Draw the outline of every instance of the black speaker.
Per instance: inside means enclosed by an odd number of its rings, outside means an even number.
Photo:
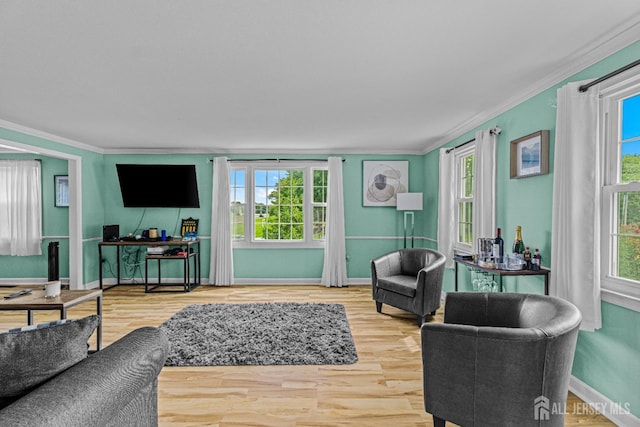
[[[109,242],[118,241],[120,236],[119,231],[119,225],[115,224],[117,225],[104,225],[103,228],[103,241],[105,242]]]
[[[59,242],[50,242],[48,245],[48,281],[59,280]]]

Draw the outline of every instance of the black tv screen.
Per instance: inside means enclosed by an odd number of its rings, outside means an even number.
[[[139,208],[154,207],[177,208],[199,208],[199,200],[195,165],[170,165],[148,164],[116,164],[117,171],[124,207],[135,207]]]

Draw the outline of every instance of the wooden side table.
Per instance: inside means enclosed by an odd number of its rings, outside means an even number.
[[[0,298],[0,311],[27,310],[27,325],[33,325],[33,311],[52,310],[58,310],[60,313],[60,319],[67,319],[67,309],[95,298],[96,302],[96,314],[100,316],[100,320],[97,327],[96,334],[96,343],[97,351],[101,350],[102,344],[102,290],[97,289],[93,290],[61,290],[61,294],[57,297],[53,298],[45,298],[45,290],[34,290],[30,293],[11,299]],[[2,297],[14,292],[16,288],[11,288],[10,291],[3,292]]]
[[[181,255],[146,255],[145,260],[145,293],[154,292],[189,292],[200,285],[200,271],[199,258],[197,253],[191,252],[183,256]],[[166,260],[178,260],[183,262],[183,271],[184,279],[183,283],[161,283],[161,263]],[[157,277],[158,281],[157,283],[150,283],[149,280],[148,269],[150,260],[156,260],[158,265]],[[182,286],[182,289],[176,290],[160,290],[161,287],[166,287],[169,286]],[[191,279],[190,259],[193,259],[194,266],[194,274],[193,283]]]

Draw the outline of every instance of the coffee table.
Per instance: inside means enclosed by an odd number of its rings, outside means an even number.
[[[34,290],[30,293],[11,299],[0,298],[0,311],[23,310],[27,310],[27,325],[33,325],[33,311],[42,310],[58,310],[60,313],[60,319],[67,319],[67,309],[82,303],[95,299],[96,301],[96,314],[100,316],[100,320],[97,327],[96,334],[96,343],[97,351],[101,350],[102,332],[102,290],[98,289],[92,290],[61,290],[61,294],[57,297],[53,298],[45,298],[45,291],[41,289]],[[0,295],[2,297],[16,291],[14,287]]]

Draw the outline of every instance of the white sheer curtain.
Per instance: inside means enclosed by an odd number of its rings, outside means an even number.
[[[446,256],[446,268],[453,268],[454,264],[453,259],[453,243],[455,232],[454,212],[455,206],[455,168],[454,155],[453,151],[448,152],[446,148],[440,148],[439,171],[439,185],[438,208],[438,250]]]
[[[217,157],[214,159],[213,174],[212,211],[211,236],[211,248],[210,271],[209,282],[213,285],[217,285],[222,286],[234,284],[233,265],[233,256],[231,234],[230,203],[230,183],[228,162],[226,157]]]
[[[42,227],[42,207],[40,162],[35,160],[0,160],[0,255],[22,256],[41,255]]]
[[[553,188],[553,196],[550,293],[574,303],[581,311],[583,318],[581,329],[592,331],[601,327],[600,283],[600,179],[599,175],[600,165],[598,137],[598,101],[599,91],[597,86],[592,87],[585,93],[578,92],[578,87],[587,82],[572,82],[557,90],[558,96],[555,147],[555,164]]]
[[[472,221],[473,226],[472,237],[473,235],[472,244],[475,245],[478,237],[491,237],[495,235],[496,173],[496,135],[490,130],[481,130],[476,132],[475,139],[474,182],[474,191]]]
[[[321,283],[328,287],[341,287],[347,285],[347,277],[345,235],[342,160],[340,157],[329,157],[328,162],[328,183],[327,206],[325,238],[324,261]]]

